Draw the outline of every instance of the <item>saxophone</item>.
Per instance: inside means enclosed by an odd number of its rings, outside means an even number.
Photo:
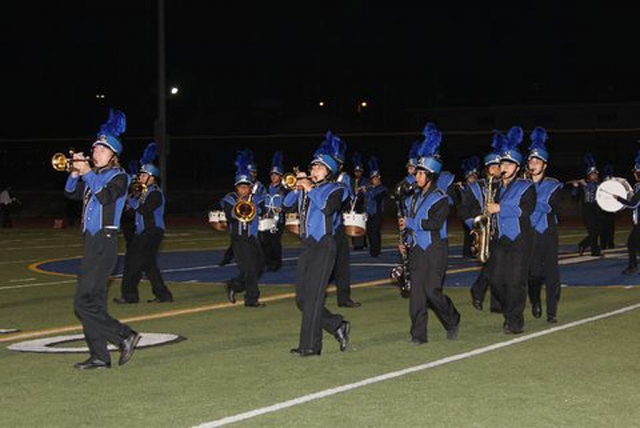
[[[493,228],[491,216],[488,212],[488,205],[494,202],[494,192],[493,185],[494,177],[489,177],[486,190],[485,203],[482,213],[473,219],[473,229],[472,233],[474,238],[471,248],[472,253],[483,264],[487,262],[490,256],[489,245],[493,232]]]

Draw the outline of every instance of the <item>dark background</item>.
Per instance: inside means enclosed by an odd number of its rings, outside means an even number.
[[[541,124],[556,132],[571,128],[574,133],[551,132],[551,153],[562,153],[556,176],[581,174],[583,153],[588,150],[627,175],[639,138],[632,120],[618,120],[620,108],[635,112],[640,98],[636,56],[640,46],[635,13],[615,2],[542,1],[482,2],[370,2],[349,0],[337,2],[227,2],[166,0],[167,84],[180,87],[180,94],[168,98],[168,133],[172,136],[167,181],[174,211],[186,207],[181,198],[188,194],[195,213],[205,204],[197,201],[225,191],[231,183],[235,150],[251,147],[264,174],[274,150],[283,149],[287,166],[306,163],[328,128],[343,136],[350,148],[378,156],[390,183],[399,178],[411,141],[416,138],[427,120],[435,120],[444,132],[447,169],[458,171],[461,158],[488,150],[491,130],[518,124],[528,129]],[[157,109],[156,1],[67,2],[29,1],[4,3],[0,17],[1,85],[0,178],[26,193],[59,189],[65,175],[51,171],[48,164],[52,152],[87,148],[111,106],[125,111],[128,120],[124,160],[137,159],[152,135]],[[491,116],[491,106],[552,106],[569,104],[593,105],[593,113],[560,120],[552,113]],[[475,106],[474,119],[453,122],[457,110]],[[362,100],[369,104],[364,110],[356,107]],[[604,115],[611,119],[596,123]],[[461,131],[475,131],[467,137]]]

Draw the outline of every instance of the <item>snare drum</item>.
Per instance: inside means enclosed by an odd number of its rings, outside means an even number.
[[[258,230],[262,232],[266,231],[270,231],[277,228],[277,220],[273,218],[264,218],[259,220]]]
[[[298,235],[299,234],[300,226],[300,222],[299,217],[297,213],[287,213],[285,217],[285,229],[291,233]]]
[[[345,229],[346,235],[353,237],[357,237],[364,236],[366,233],[367,213],[358,213],[351,211],[343,214],[343,218]]]
[[[596,191],[596,201],[602,210],[609,212],[617,212],[626,206],[619,202],[614,198],[614,195],[627,199],[633,191],[632,186],[624,179],[615,177],[611,179],[603,182],[598,187]]]

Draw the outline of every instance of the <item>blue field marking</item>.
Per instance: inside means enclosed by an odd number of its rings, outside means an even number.
[[[196,283],[219,283],[236,276],[238,272],[237,266],[233,263],[223,267],[217,266],[223,255],[223,250],[200,251],[179,251],[158,253],[158,263],[166,281]],[[626,266],[625,251],[618,250],[601,259],[588,257],[564,256],[561,268],[561,283],[571,286],[635,286],[640,284],[640,275],[628,276],[620,274]],[[379,257],[371,257],[367,251],[351,252],[350,258],[352,283],[364,282],[389,278],[389,271],[398,261],[397,251],[393,248],[385,248]],[[448,273],[445,280],[445,287],[469,287],[479,275],[479,264],[473,260],[462,258],[460,246],[450,246]],[[279,272],[265,272],[260,280],[260,285],[294,285],[296,281],[296,268],[299,249],[284,249],[283,254],[283,265]],[[52,273],[76,275],[79,270],[80,258],[46,261],[36,265],[39,270]],[[119,256],[114,276],[121,276],[124,264],[124,256]],[[570,252],[572,247],[562,247],[561,251]]]

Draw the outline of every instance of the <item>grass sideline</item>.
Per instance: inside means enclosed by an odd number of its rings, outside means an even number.
[[[140,331],[177,333],[188,338],[179,344],[140,350],[127,366],[96,373],[77,372],[70,367],[84,355],[39,355],[0,350],[0,425],[22,427],[121,426],[125,420],[129,426],[183,427],[192,426],[399,369],[414,366],[510,339],[501,333],[501,316],[472,310],[466,288],[447,291],[463,315],[459,341],[449,342],[434,316],[430,316],[430,343],[418,349],[407,344],[409,323],[407,304],[392,287],[368,287],[355,290],[353,295],[364,304],[360,309],[340,311],[353,322],[352,348],[343,354],[328,334],[322,358],[301,360],[290,357],[287,350],[296,345],[300,316],[291,299],[273,301],[263,310],[253,311],[236,306],[181,316],[135,322]],[[242,422],[237,426],[368,426],[377,427],[421,425],[438,426],[636,426],[640,413],[636,404],[639,342],[636,338],[640,311],[634,311],[472,358]],[[0,246],[17,249],[0,252],[1,286],[23,283],[17,280],[55,281],[60,278],[27,270],[28,261],[80,255],[80,237],[74,231],[12,230],[0,235]],[[28,330],[78,324],[71,310],[74,282],[50,287],[0,290],[0,327]],[[564,324],[639,302],[640,288],[564,288],[559,320]],[[177,299],[171,310],[225,302],[220,284],[180,284],[172,288]],[[163,249],[225,248],[227,240],[205,229],[188,228],[169,235]],[[146,305],[109,308],[120,319],[167,309]],[[533,320],[527,310],[527,334],[549,328],[544,320]],[[292,292],[290,287],[264,287],[265,297]],[[581,230],[562,230],[564,236],[580,235]],[[393,243],[393,230],[387,231],[387,244]],[[148,285],[142,285],[143,297],[149,292]],[[111,287],[110,298],[116,295],[118,287]],[[329,308],[335,309],[334,299],[328,299]]]

